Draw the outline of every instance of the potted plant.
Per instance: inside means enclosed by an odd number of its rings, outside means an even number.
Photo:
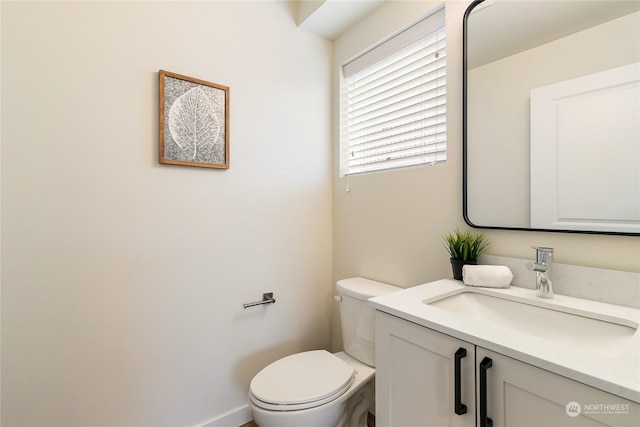
[[[450,256],[454,279],[458,280],[462,280],[462,267],[466,264],[477,264],[478,258],[489,245],[489,242],[483,234],[479,233],[475,234],[468,231],[462,231],[457,229],[443,237],[446,243],[446,248]]]

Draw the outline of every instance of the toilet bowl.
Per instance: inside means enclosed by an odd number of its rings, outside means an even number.
[[[249,395],[251,412],[257,424],[261,427],[269,427],[273,426],[288,427],[312,426],[316,427],[359,426],[366,425],[366,416],[373,398],[373,389],[370,381],[374,375],[375,369],[354,359],[344,352],[332,354],[323,350],[317,350],[289,356],[273,363],[283,362],[273,370],[283,374],[289,364],[308,367],[316,360],[321,361],[316,367],[306,370],[304,375],[294,367],[291,374],[286,374],[278,380],[271,379],[271,373],[261,378],[257,375],[252,382],[251,391]],[[273,364],[262,370],[260,374],[271,371]],[[290,360],[297,356],[299,360]],[[330,363],[330,357],[336,363]],[[269,386],[263,388],[269,382]]]
[[[336,300],[340,301],[341,324],[345,351],[333,354],[323,350],[308,351],[288,356],[274,362],[260,371],[251,381],[249,395],[249,405],[253,418],[260,427],[366,427],[367,415],[374,398],[373,380],[375,371],[374,364],[374,329],[373,320],[374,310],[366,304],[369,298],[398,290],[400,288],[362,278],[352,278],[339,281],[336,286],[338,293]]]

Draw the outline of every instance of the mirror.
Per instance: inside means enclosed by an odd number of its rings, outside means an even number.
[[[632,235],[640,235],[640,1],[513,1],[473,1],[464,15],[463,81],[463,214],[466,222],[473,227],[486,228]]]

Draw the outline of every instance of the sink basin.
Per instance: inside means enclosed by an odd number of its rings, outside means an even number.
[[[444,298],[425,302],[428,305],[459,314],[479,322],[487,322],[541,338],[599,354],[612,356],[618,354],[629,346],[638,327],[637,323],[627,319],[608,316],[569,308],[542,301],[514,300],[502,295],[490,295],[469,291],[464,291]]]

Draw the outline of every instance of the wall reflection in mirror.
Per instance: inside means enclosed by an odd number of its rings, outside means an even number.
[[[472,2],[465,15],[464,216],[468,224],[479,227],[618,234],[640,234],[640,1],[494,1]]]

